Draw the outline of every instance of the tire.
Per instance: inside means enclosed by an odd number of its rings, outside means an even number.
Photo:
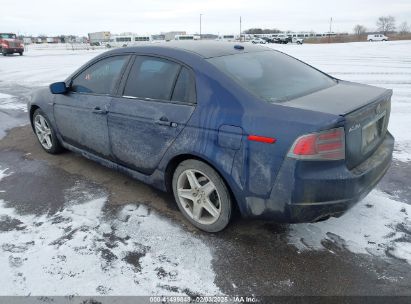
[[[23,56],[23,52],[19,52],[19,55],[22,56]]]
[[[196,227],[204,231],[213,233],[221,231],[229,224],[232,212],[232,202],[230,193],[221,176],[211,167],[205,163],[200,161],[191,159],[182,162],[176,169],[173,175],[172,186],[174,196],[180,210],[189,222]]]
[[[2,54],[3,56],[7,56],[7,53],[3,51]]]
[[[64,150],[56,136],[55,130],[53,128],[47,116],[41,109],[37,109],[34,113],[32,119],[33,125],[33,129],[39,142],[42,147],[47,153],[54,154],[58,154]],[[47,135],[48,140],[45,139]]]
[[[370,39],[367,41],[371,42],[374,40]]]

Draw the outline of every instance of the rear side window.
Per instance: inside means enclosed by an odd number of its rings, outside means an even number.
[[[142,98],[165,100],[170,100],[173,88],[180,69],[180,65],[171,61],[165,59],[146,56],[138,56],[135,61],[130,72],[124,91],[123,96]]]
[[[196,101],[195,81],[193,75],[187,68],[183,67],[182,68],[179,75],[173,92],[171,100],[173,101],[177,101],[191,103],[195,103]]]
[[[99,61],[88,68],[82,72],[77,76],[73,80],[71,86],[71,91],[82,93],[103,94],[105,95],[112,94],[115,88],[116,83],[120,76],[122,70],[129,56],[114,56]]]
[[[241,85],[256,95],[270,102],[277,103],[285,101],[323,89],[334,85],[335,81],[330,77],[299,61],[282,53],[274,51],[263,51],[259,52],[243,53],[212,58],[208,60],[223,72],[235,80]]]

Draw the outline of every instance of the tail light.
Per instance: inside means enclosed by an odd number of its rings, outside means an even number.
[[[296,159],[319,160],[340,160],[345,158],[345,135],[344,128],[340,127],[316,133],[313,133],[301,136],[296,140],[289,151],[288,156]]]

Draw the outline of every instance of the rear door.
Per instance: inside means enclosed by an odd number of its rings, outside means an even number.
[[[55,95],[54,112],[57,127],[65,142],[106,158],[110,158],[110,145],[108,137],[107,115],[112,93],[116,90],[122,72],[130,57],[129,55],[122,55],[120,56],[113,56],[102,59],[92,64],[72,79],[69,93],[62,95]]]
[[[108,118],[109,135],[111,142],[111,149],[116,161],[125,166],[146,174],[151,174],[158,165],[167,150],[185,126],[194,111],[196,102],[194,73],[187,67],[181,64],[164,58],[149,56],[137,56],[131,68],[127,79],[123,81],[123,85],[119,96],[113,99],[109,109]]]

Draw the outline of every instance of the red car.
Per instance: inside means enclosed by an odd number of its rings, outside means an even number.
[[[24,52],[24,45],[22,41],[17,39],[16,35],[12,33],[0,33],[0,51],[5,57],[8,53],[9,54],[19,53],[21,57],[22,56]]]

